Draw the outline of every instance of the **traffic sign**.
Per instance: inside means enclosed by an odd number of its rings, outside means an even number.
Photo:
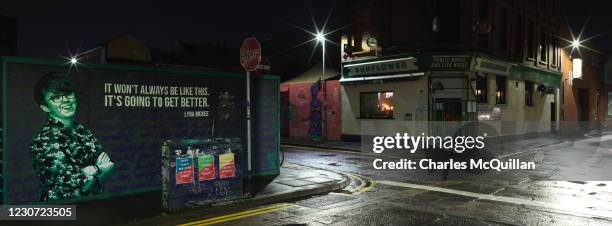
[[[270,62],[268,58],[266,57],[262,57],[260,61],[260,62],[256,68],[256,74],[262,75],[271,73],[270,72]]]
[[[261,46],[257,40],[253,36],[244,40],[240,49],[240,62],[243,67],[247,71],[253,71],[257,69],[257,66],[261,60]]]

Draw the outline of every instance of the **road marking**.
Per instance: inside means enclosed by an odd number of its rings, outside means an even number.
[[[201,220],[178,225],[176,226],[181,226],[210,225],[239,219],[262,214],[270,212],[274,212],[291,207],[297,206],[293,204],[283,203],[261,208],[250,210],[232,214],[225,215],[217,217]]]
[[[376,180],[358,174],[346,172],[342,172],[348,175],[357,179],[360,183],[360,185],[348,192],[359,194],[359,193],[368,192],[374,190],[377,184]]]
[[[612,218],[612,213],[600,210],[586,209],[587,205],[581,208],[577,203],[556,204],[532,200],[523,199],[479,193],[457,190],[432,186],[392,181],[380,181],[377,183],[386,185],[425,190],[439,192],[463,196],[472,197],[478,199],[487,200],[512,204],[522,205],[560,210],[564,212],[568,211],[588,216],[602,217],[608,219]],[[587,204],[587,200],[582,203],[579,204]]]

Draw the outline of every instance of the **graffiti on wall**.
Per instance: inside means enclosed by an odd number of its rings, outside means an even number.
[[[339,82],[336,79],[331,81],[326,81],[325,87],[321,87],[319,82],[307,83],[289,84],[285,86],[289,94],[289,102],[283,113],[288,117],[289,137],[308,138],[314,140],[323,140],[323,130],[325,130],[325,139],[330,140],[339,140],[341,132],[341,91]],[[323,125],[323,118],[325,118],[325,125]]]

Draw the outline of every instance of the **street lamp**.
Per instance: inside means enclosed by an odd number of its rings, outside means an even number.
[[[317,41],[321,43],[322,47],[322,73],[320,81],[321,81],[321,88],[323,92],[323,102],[321,106],[321,129],[322,139],[325,140],[326,131],[325,130],[325,100],[326,96],[325,83],[325,42],[326,40],[323,31],[316,33],[315,37]],[[315,98],[317,97],[312,97]]]
[[[322,73],[321,80],[324,80],[325,76],[325,42],[326,40],[324,36],[323,32],[320,32],[315,35],[316,40],[321,43],[322,47]]]
[[[74,65],[79,61],[74,57],[72,57],[70,60],[70,64]]]
[[[572,48],[575,49],[579,48],[581,46],[580,41],[576,39],[577,40],[573,40],[571,43]]]

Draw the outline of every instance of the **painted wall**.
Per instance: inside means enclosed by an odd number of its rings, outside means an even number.
[[[573,64],[568,51],[564,50],[562,54],[563,89],[564,87],[563,120],[566,121],[579,121],[579,108],[578,101],[579,89],[588,89],[589,98],[588,101],[588,121],[600,121],[606,118],[607,93],[601,82],[601,76],[603,76],[603,69],[600,67],[595,67],[593,64],[593,57],[597,57],[589,53],[583,53],[583,77],[580,79],[572,79]]]
[[[281,91],[288,92],[290,108],[289,112],[284,112],[284,114],[288,114],[289,122],[289,136],[299,138],[309,138],[311,135],[311,122],[313,114],[312,107],[312,91],[311,89],[312,83],[296,83],[292,84],[281,84]],[[330,140],[340,140],[341,134],[341,114],[342,110],[341,103],[340,85],[338,80],[326,81],[326,92],[319,91],[316,98],[320,101],[325,100],[326,104],[324,108],[326,113],[324,115],[326,119],[324,128],[325,130],[325,139]]]
[[[332,80],[326,82],[326,109],[325,107],[326,115],[325,113],[326,121],[325,127],[326,131],[326,138],[329,140],[341,140],[342,105],[341,92],[341,88],[340,84],[338,80]]]

